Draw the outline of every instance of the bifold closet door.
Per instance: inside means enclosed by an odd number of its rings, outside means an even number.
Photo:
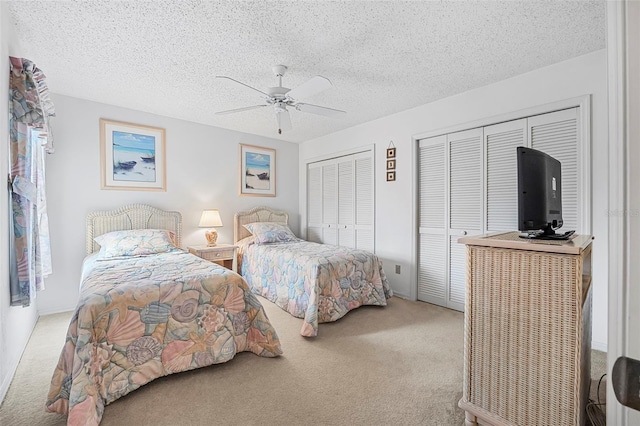
[[[466,235],[482,234],[483,212],[483,128],[469,130],[423,140],[419,141],[419,229],[420,235],[418,283],[418,299],[461,311],[464,309],[466,264],[465,259],[465,246],[458,243],[458,239]]]
[[[486,160],[486,221],[485,228],[486,232],[511,231],[518,229],[517,161],[517,146],[527,146],[527,118],[484,127],[484,133]]]
[[[319,163],[308,164],[307,173],[307,240],[313,242],[322,243],[322,165]]]
[[[307,240],[314,242],[329,244],[336,244],[338,235],[337,230],[337,216],[338,196],[337,191],[338,179],[337,172],[338,168],[335,160],[329,160],[320,162],[309,164],[307,170]]]
[[[338,179],[336,188],[337,192],[337,239],[336,243],[342,246],[355,248],[354,210],[355,200],[355,174],[354,159],[350,156],[337,159],[337,177]]]
[[[335,161],[331,160],[322,166],[322,243],[327,244],[338,244],[337,221],[337,211],[338,195],[337,190],[338,186],[337,165]]]
[[[373,202],[373,159],[371,150],[361,153],[349,155],[337,159],[338,182],[337,186],[338,196],[338,218],[337,229],[338,237],[337,244],[341,246],[366,250],[373,252],[374,248],[373,211],[374,207]]]
[[[446,203],[447,197],[446,187],[447,183],[446,150],[447,143],[446,135],[420,140],[418,149],[419,223],[418,283],[417,296],[419,300],[440,305],[446,307],[447,293],[447,246],[448,242],[447,229]]]
[[[468,130],[447,135],[449,155],[448,162],[449,166],[448,239],[448,287],[446,307],[463,311],[465,300],[466,268],[466,253],[465,244],[458,244],[458,239],[465,236],[482,234],[482,227],[484,215],[483,190],[483,128]]]
[[[354,160],[355,182],[354,184],[355,196],[354,200],[355,204],[354,219],[355,237],[355,248],[366,250],[373,252],[375,248],[374,231],[374,169],[372,152],[369,151],[364,153],[356,154]]]
[[[418,299],[450,308],[463,310],[465,294],[465,248],[456,242],[461,236],[518,230],[517,147],[524,146],[542,151],[559,160],[562,165],[562,195],[564,230],[576,230],[582,233],[590,233],[589,210],[589,148],[580,132],[580,109],[576,107],[454,133],[423,139],[418,142],[418,183],[419,235],[418,258]]]
[[[531,148],[544,152],[561,162],[561,190],[563,222],[563,230],[577,230],[581,232],[588,232],[587,230],[583,230],[579,221],[580,201],[584,202],[579,195],[581,190],[580,186],[579,171],[580,148],[578,143],[579,139],[579,122],[578,107],[565,110],[535,116],[528,118],[528,130]]]
[[[374,173],[373,150],[362,152],[308,164],[307,169],[307,240],[315,242],[367,250],[373,252],[375,248],[374,227]]]

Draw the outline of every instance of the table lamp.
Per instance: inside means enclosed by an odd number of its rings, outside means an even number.
[[[223,226],[219,212],[219,210],[215,209],[208,209],[203,211],[198,227],[213,228],[206,231],[205,235],[207,240],[207,246],[216,246],[217,238],[217,232],[214,227],[219,227]]]

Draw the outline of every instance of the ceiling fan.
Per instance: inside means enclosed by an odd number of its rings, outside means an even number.
[[[302,99],[316,94],[329,88],[333,85],[327,78],[317,75],[306,82],[293,89],[290,89],[282,86],[282,78],[288,68],[283,65],[277,65],[271,68],[279,81],[278,87],[270,87],[263,91],[255,88],[232,78],[224,76],[216,76],[216,78],[227,79],[242,85],[259,93],[263,96],[265,104],[263,104],[216,112],[217,115],[221,115],[245,111],[267,107],[272,107],[275,113],[278,127],[279,134],[292,128],[288,107],[292,107],[299,111],[333,117],[337,117],[347,113],[341,110],[305,103],[299,102],[298,99]]]

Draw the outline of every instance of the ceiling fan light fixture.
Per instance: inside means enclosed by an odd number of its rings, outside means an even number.
[[[283,65],[277,65],[271,68],[279,81],[278,87],[270,87],[263,91],[229,77],[223,76],[215,76],[219,79],[226,79],[232,81],[255,91],[263,96],[265,104],[252,106],[217,112],[216,115],[221,115],[260,108],[268,106],[272,106],[276,116],[277,124],[278,134],[292,129],[290,114],[287,107],[293,107],[298,111],[331,117],[336,117],[346,113],[344,111],[321,106],[298,102],[303,98],[310,97],[331,87],[332,83],[325,77],[317,75],[304,83],[292,89],[282,86],[282,78],[288,68]]]

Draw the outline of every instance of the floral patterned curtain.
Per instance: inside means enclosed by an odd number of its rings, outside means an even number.
[[[45,153],[53,153],[53,142],[48,118],[55,115],[53,104],[50,100],[45,75],[28,59],[10,57],[9,107],[10,117],[10,206],[12,221],[10,221],[10,283],[11,305],[29,306],[35,296],[35,292],[44,288],[43,279],[52,273],[48,221],[45,191]]]

